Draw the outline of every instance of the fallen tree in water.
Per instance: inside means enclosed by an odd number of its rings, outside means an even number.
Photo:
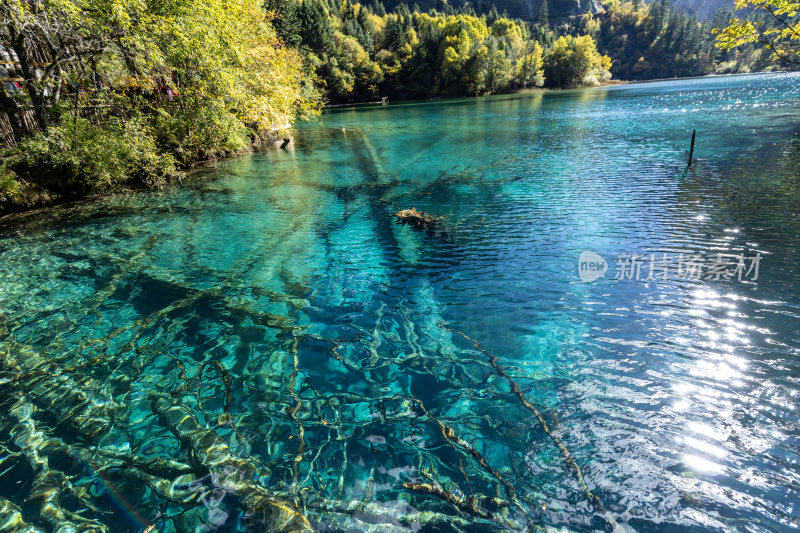
[[[256,480],[266,478],[267,472],[250,460],[233,454],[224,440],[212,429],[204,427],[197,419],[191,409],[156,393],[152,393],[150,400],[152,411],[161,425],[167,428],[181,442],[193,466],[208,472],[208,476],[215,490],[236,495],[243,504],[249,525],[259,529],[267,528],[271,531],[285,531],[290,532],[311,531],[312,527],[300,510],[291,502],[275,498],[269,491],[257,484]]]

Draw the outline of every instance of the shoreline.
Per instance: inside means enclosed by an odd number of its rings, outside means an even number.
[[[366,108],[371,109],[377,107],[416,104],[432,103],[442,101],[451,101],[464,100],[474,98],[479,98],[505,96],[523,94],[557,92],[625,85],[632,82],[621,80],[610,80],[605,82],[600,82],[595,85],[579,86],[568,88],[556,88],[536,87],[516,89],[512,91],[478,95],[454,96],[447,96],[435,97],[424,99],[405,99],[391,100],[387,96],[377,101],[327,104],[322,107],[323,112],[345,110],[353,108]]]
[[[712,78],[740,77],[773,74],[783,74],[800,73],[800,70],[777,70],[753,72],[730,73],[720,74],[708,74],[701,76],[691,76],[667,78],[657,78],[645,80],[635,80],[625,81],[620,84],[625,85],[638,85],[652,83],[678,81],[699,80]]]
[[[91,202],[120,195],[134,194],[139,192],[156,191],[169,187],[182,185],[184,181],[190,179],[193,175],[201,172],[221,161],[225,161],[272,149],[262,145],[254,146],[250,149],[232,153],[218,157],[194,162],[191,167],[184,169],[178,174],[171,178],[162,188],[149,188],[143,184],[131,183],[113,191],[92,194],[77,198],[68,198],[57,200],[45,205],[36,205],[32,207],[9,211],[0,215],[0,239],[9,236],[3,233],[4,226],[17,223],[29,217],[35,217],[47,213],[66,212],[72,209]]]
[[[10,222],[31,215],[62,208],[70,208],[76,205],[122,194],[128,194],[136,192],[160,190],[167,186],[181,184],[184,180],[218,162],[236,158],[267,150],[280,149],[283,139],[288,137],[293,145],[293,135],[276,131],[270,132],[262,138],[256,138],[248,148],[232,152],[219,153],[210,158],[194,161],[186,167],[181,169],[174,175],[169,178],[162,187],[148,187],[143,183],[133,182],[122,184],[116,189],[104,192],[99,192],[78,197],[56,197],[54,200],[34,203],[27,207],[21,204],[5,203],[12,208],[2,211],[3,204],[0,204],[0,238],[2,238],[2,226]]]
[[[701,79],[775,74],[800,72],[800,70],[790,70],[782,69],[766,71],[717,74],[708,74],[700,76],[690,76],[667,78],[658,78],[643,80],[611,80],[594,85],[580,86],[568,88],[557,88],[535,87],[523,89],[517,89],[507,92],[470,96],[456,96],[436,97],[425,99],[404,99],[392,100],[384,97],[381,101],[328,104],[322,107],[323,111],[331,111],[346,110],[352,108],[365,108],[370,109],[375,107],[431,103],[441,101],[454,101],[475,98],[493,97],[520,94],[527,94],[557,92],[591,89],[662,82],[694,80]]]

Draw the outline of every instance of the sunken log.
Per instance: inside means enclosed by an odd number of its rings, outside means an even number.
[[[414,207],[399,211],[394,216],[403,224],[410,224],[420,229],[431,230],[439,229],[440,225],[442,224],[443,218],[431,214],[424,211],[419,211]]]
[[[213,429],[206,427],[189,407],[171,400],[168,396],[153,392],[150,397],[151,410],[160,424],[168,429],[178,440],[187,452],[191,465],[200,471],[207,472],[214,489],[235,495],[243,505],[249,525],[255,530],[293,533],[308,532],[314,530],[301,510],[295,507],[294,502],[286,501],[277,498],[257,482],[269,477],[268,470],[246,457],[239,457],[231,451],[225,439]]]

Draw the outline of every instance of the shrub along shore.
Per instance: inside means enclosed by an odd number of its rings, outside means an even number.
[[[0,5],[0,58],[4,90],[0,92],[0,117],[7,141],[0,163],[0,213],[109,192],[134,185],[157,187],[201,161],[249,150],[254,142],[286,127],[298,116],[315,112],[319,102],[318,93],[304,82],[300,53],[281,42],[261,5],[250,0],[171,0],[155,3],[126,0],[24,0]]]

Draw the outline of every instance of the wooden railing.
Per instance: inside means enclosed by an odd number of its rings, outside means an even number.
[[[2,135],[3,141],[7,147],[12,147],[16,145],[14,138],[10,121],[5,113],[0,112],[0,135]],[[22,119],[23,126],[27,132],[34,132],[39,130],[32,109],[21,109],[19,112]]]
[[[106,104],[90,105],[83,105],[78,107],[78,116],[90,120],[91,122],[98,123],[106,116],[107,112],[113,107]],[[16,145],[13,134],[12,128],[7,114],[0,112],[0,146],[4,145],[10,148]],[[22,119],[23,127],[26,134],[37,132],[39,129],[32,109],[28,109],[20,108],[19,112]],[[74,114],[74,111],[69,112]]]

